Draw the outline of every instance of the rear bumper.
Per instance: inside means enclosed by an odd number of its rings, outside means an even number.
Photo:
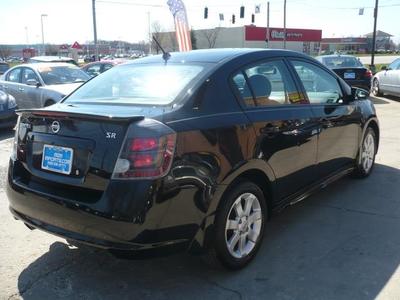
[[[350,86],[357,87],[364,89],[368,91],[369,91],[371,87],[371,83],[370,79],[366,80],[350,80],[346,79],[345,82],[349,84]]]
[[[118,219],[109,216],[103,215],[98,211],[91,209],[87,206],[76,203],[48,194],[32,186],[27,185],[14,174],[14,162],[10,160],[7,189],[6,190],[9,201],[10,211],[16,218],[33,227],[64,238],[106,249],[135,250],[142,252],[149,250],[177,247],[181,249],[187,249],[191,240],[198,229],[198,226],[186,224],[179,226],[163,226],[159,223],[165,211],[155,205],[144,218],[139,221],[135,220],[136,215],[132,215],[131,221]]]

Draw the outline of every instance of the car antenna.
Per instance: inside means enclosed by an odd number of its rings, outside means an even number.
[[[155,41],[157,45],[161,50],[163,53],[162,58],[164,59],[165,63],[166,64],[168,60],[171,56],[172,55],[168,52],[167,52],[163,49],[158,41],[155,36],[153,36],[153,40]]]

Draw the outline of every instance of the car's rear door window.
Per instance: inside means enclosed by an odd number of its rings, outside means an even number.
[[[340,86],[337,79],[330,73],[314,64],[299,60],[291,60],[291,62],[307,94],[309,100],[311,104],[334,104],[343,102],[343,94]]]
[[[20,82],[21,72],[22,68],[17,68],[10,71],[7,76],[7,81],[18,83]]]
[[[235,86],[245,106],[253,106],[260,107],[291,104],[296,103],[305,103],[299,94],[285,64],[282,60],[273,60],[271,61],[263,62],[248,67],[235,74],[232,78]]]

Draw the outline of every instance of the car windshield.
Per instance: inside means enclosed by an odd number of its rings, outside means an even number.
[[[206,69],[206,65],[170,64],[128,64],[115,67],[101,74],[90,81],[77,90],[66,99],[65,103],[80,102],[102,103],[106,102],[130,104],[139,104],[166,105],[174,101],[180,92],[193,80],[199,77],[201,73]]]
[[[45,84],[48,85],[67,84],[87,81],[91,77],[78,68],[72,65],[70,66],[44,66],[39,68],[38,70]]]
[[[355,57],[338,56],[336,57],[327,57],[323,58],[323,64],[330,68],[355,67],[363,67],[362,63]]]

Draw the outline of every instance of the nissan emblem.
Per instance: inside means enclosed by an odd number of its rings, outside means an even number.
[[[53,133],[55,133],[55,134],[59,132],[60,130],[60,123],[57,121],[53,121],[50,127]]]

